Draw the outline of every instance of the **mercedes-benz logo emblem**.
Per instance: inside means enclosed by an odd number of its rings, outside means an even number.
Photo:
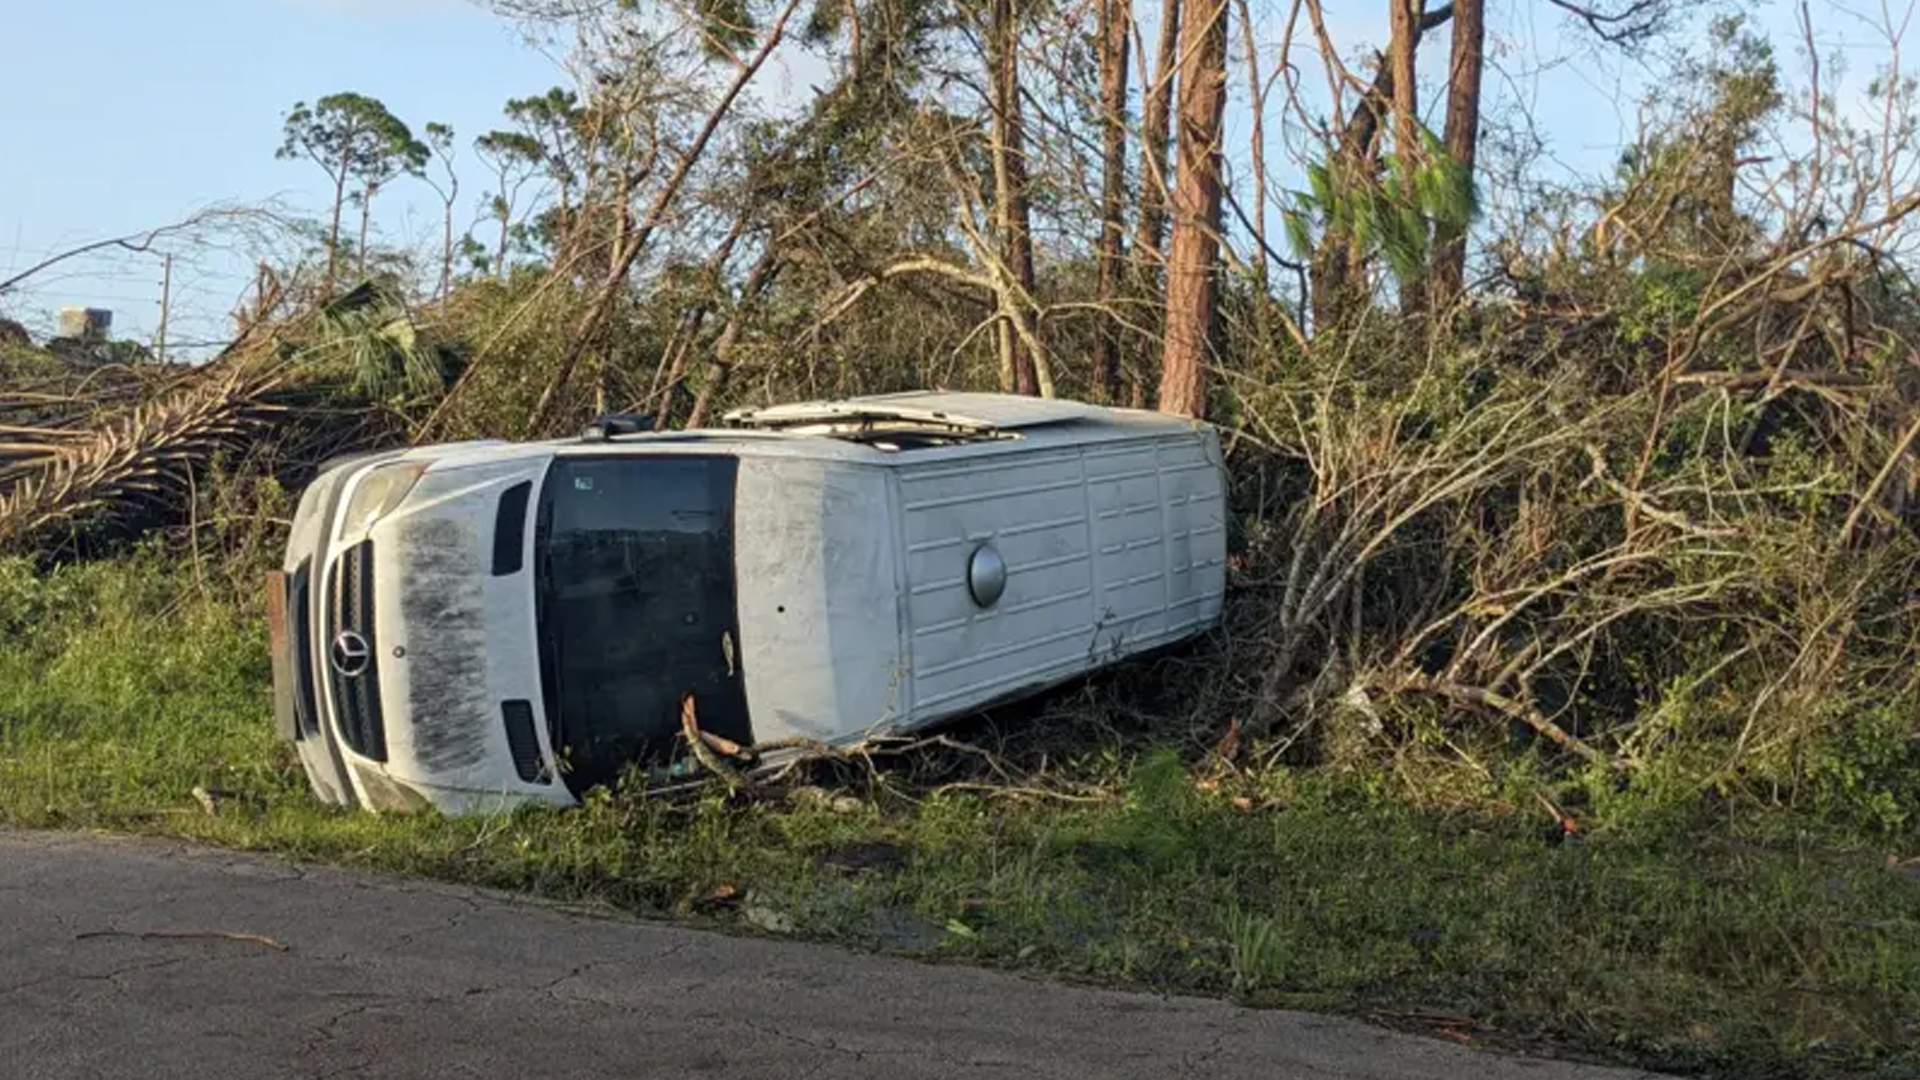
[[[335,671],[344,677],[353,678],[365,673],[371,663],[372,651],[370,643],[360,634],[351,630],[339,633],[331,644],[329,655],[331,664]]]

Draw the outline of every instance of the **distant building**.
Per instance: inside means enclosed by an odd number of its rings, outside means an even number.
[[[71,364],[92,365],[149,363],[154,359],[146,345],[131,341],[114,341],[111,336],[112,312],[106,309],[92,308],[66,308],[59,312],[57,334],[46,341],[44,350]]]
[[[109,339],[112,323],[112,310],[93,308],[64,308],[59,313],[59,336],[88,344],[104,342]]]

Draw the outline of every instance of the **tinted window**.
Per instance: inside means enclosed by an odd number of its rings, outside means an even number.
[[[547,709],[569,763],[569,785],[581,789],[615,779],[627,760],[660,761],[678,731],[681,696],[693,693],[702,728],[746,741],[734,621],[732,514],[735,462],[732,458],[664,456],[558,460],[544,487],[540,517],[540,621]]]

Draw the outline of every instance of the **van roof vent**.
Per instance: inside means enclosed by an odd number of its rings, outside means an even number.
[[[919,392],[736,410],[723,417],[730,427],[840,438],[892,451],[969,442],[1017,438],[1019,429],[1086,420],[1099,416],[1099,409],[1079,403],[999,394]]]

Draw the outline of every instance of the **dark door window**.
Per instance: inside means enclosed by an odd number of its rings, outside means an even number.
[[[742,743],[751,742],[738,650],[733,549],[734,458],[677,456],[561,458],[552,466],[540,502],[538,526],[538,617],[545,703],[566,781],[575,794],[616,780],[628,762],[654,766],[668,761],[680,727],[680,700],[692,693],[699,727]]]

